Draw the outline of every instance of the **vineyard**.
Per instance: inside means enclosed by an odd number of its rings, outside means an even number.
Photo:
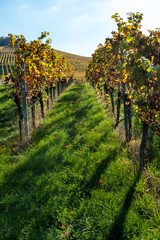
[[[141,22],[144,16],[139,13],[129,13],[126,22],[117,13],[111,17],[117,22],[117,31],[112,32],[112,37],[106,39],[104,45],[100,44],[93,54],[91,59],[61,52],[52,48],[48,32],[42,32],[39,38],[29,42],[21,35],[10,35],[10,47],[4,54],[1,48],[1,62],[14,66],[3,68],[3,75],[7,75],[4,80],[5,84],[0,85],[0,212],[0,239],[39,239],[58,240],[62,239],[71,240],[156,240],[160,238],[160,115],[160,30],[149,31],[149,36],[144,35],[141,30]],[[85,79],[75,80],[75,73],[83,73],[86,65]]]
[[[3,79],[4,79],[4,76],[9,75],[11,72],[12,74],[12,66],[16,65],[15,64],[15,57],[14,52],[13,50],[8,48],[0,47],[0,78]]]
[[[115,132],[110,114],[106,114],[105,104],[98,100],[92,88],[87,84],[78,83],[72,85],[55,103],[46,119],[42,121],[32,135],[32,139],[27,146],[21,148],[16,141],[16,127],[11,121],[14,117],[16,106],[5,94],[4,86],[0,91],[1,102],[0,107],[0,115],[4,120],[1,130],[5,127],[5,132],[1,131],[1,136],[4,136],[0,149],[0,188],[1,208],[0,223],[0,233],[1,239],[63,239],[92,240],[97,239],[101,240],[108,239],[118,240],[130,239],[137,240],[148,239],[160,236],[159,191],[159,169],[154,160],[143,174],[138,172],[138,161],[133,157],[137,149],[135,145],[125,146],[123,136],[119,137]],[[141,128],[135,130],[140,134]],[[10,112],[6,115],[6,110]]]
[[[124,121],[126,143],[132,140],[132,114],[136,115],[141,121],[143,126],[142,139],[140,147],[140,166],[143,170],[145,163],[144,159],[145,157],[145,151],[149,128],[155,133],[158,140],[160,140],[160,32],[158,28],[156,31],[149,31],[150,35],[145,37],[141,30],[141,22],[143,18],[143,14],[137,13],[129,13],[128,15],[127,22],[124,22],[117,12],[116,14],[112,16],[117,24],[118,31],[112,32],[112,38],[107,38],[103,46],[101,43],[93,55],[92,59],[89,64],[86,72],[86,76],[94,88],[96,88],[99,94],[105,93],[106,102],[107,104],[111,102],[112,106],[112,113],[115,114],[115,108],[117,108],[115,129],[121,121]],[[120,117],[121,102],[123,102],[124,110],[122,120]]]
[[[13,49],[8,47],[0,47],[0,78],[3,79],[8,75],[13,72],[13,66],[15,66],[15,60],[16,56]],[[57,54],[65,56],[68,61],[70,62],[73,67],[74,77],[78,79],[84,78],[85,74],[85,72],[88,62],[91,58],[87,57],[84,57],[60,51],[57,50]]]
[[[85,78],[85,73],[89,60],[91,60],[91,58],[89,57],[85,57],[72,54],[66,53],[61,51],[57,51],[58,54],[63,54],[67,59],[67,61],[68,59],[73,67],[74,77],[75,78],[81,80]]]

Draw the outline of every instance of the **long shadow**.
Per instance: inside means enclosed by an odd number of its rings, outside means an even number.
[[[85,198],[87,199],[91,198],[93,188],[94,189],[96,189],[100,187],[100,183],[99,180],[101,179],[101,175],[105,172],[111,161],[114,161],[116,157],[117,153],[116,151],[112,151],[98,166],[93,174],[87,182],[85,179],[80,182],[77,186],[73,187],[72,192],[69,199],[68,200],[68,206],[72,208],[73,207],[79,207],[81,200]],[[73,198],[77,198],[77,200],[73,202]]]
[[[10,121],[11,123],[15,117],[16,119],[16,116],[18,112],[14,105],[10,106],[7,106],[2,109],[0,113],[0,127],[3,127],[4,124],[4,126],[6,125],[10,125]]]
[[[65,129],[64,128],[64,125],[66,129],[71,127],[74,126],[75,121],[74,120],[67,123],[66,118],[67,120],[67,113],[65,119],[60,119],[56,118],[55,116],[59,113],[64,112],[69,108],[66,108],[66,105],[69,106],[69,104],[77,99],[77,93],[76,95],[73,91],[73,94],[67,94],[70,93],[70,89],[65,95],[61,97],[48,115],[48,119],[49,118],[55,117],[54,119],[40,128],[36,130],[36,131],[33,136],[33,140],[36,141],[36,144],[43,139],[44,133],[45,131],[45,134],[50,134],[53,130],[57,130],[61,128]]]
[[[35,185],[38,180],[40,176],[46,173],[46,176],[50,171],[53,174],[57,174],[59,170],[63,171],[64,168],[70,164],[66,161],[64,161],[64,154],[62,151],[52,155],[52,156],[45,157],[50,147],[50,144],[46,144],[30,156],[24,163],[19,165],[18,167],[8,174],[6,174],[5,179],[0,186],[0,197],[1,201],[0,208],[1,216],[6,219],[5,224],[7,224],[8,230],[8,234],[6,239],[20,239],[17,237],[21,234],[20,230],[29,224],[31,211],[33,216],[37,218],[34,231],[36,230],[38,232],[40,227],[43,225],[44,229],[50,226],[54,226],[59,221],[56,217],[56,213],[57,209],[53,204],[53,208],[52,212],[46,215],[42,210],[48,202],[48,201],[52,196],[53,192],[43,194],[43,188],[47,187],[50,183],[45,180],[45,177],[41,182],[39,188],[34,191]],[[54,141],[55,147],[59,145],[59,140]],[[57,196],[57,201],[61,201]],[[2,226],[2,222],[1,221],[0,226]],[[57,168],[58,164],[60,166]],[[37,235],[40,233],[36,233]]]
[[[16,239],[18,236],[18,230],[19,232],[18,226],[20,226],[20,229],[25,228],[27,225],[29,220],[29,216],[24,216],[25,212],[25,209],[30,209],[34,208],[37,209],[41,209],[41,201],[44,207],[47,202],[49,196],[37,200],[33,191],[34,185],[35,180],[38,180],[41,175],[47,173],[50,171],[54,172],[54,166],[61,165],[61,172],[64,168],[69,167],[69,162],[64,161],[64,152],[62,151],[57,154],[52,156],[52,160],[50,166],[46,168],[45,163],[50,159],[45,159],[45,155],[49,149],[50,145],[46,144],[40,149],[39,149],[33,154],[21,165],[8,174],[6,176],[6,180],[0,187],[1,191],[1,195],[3,204],[0,205],[0,210],[4,217],[5,213],[7,213],[7,219],[10,219],[12,223],[9,227],[10,227],[9,234],[8,232],[9,239]],[[40,210],[35,210],[33,214],[37,217],[36,227],[37,231],[43,225],[44,228],[52,225],[53,226],[58,223],[58,219],[56,219],[56,212],[45,216],[44,217],[42,213],[39,218],[38,215]],[[95,180],[93,176],[91,179],[92,185],[93,188],[96,184],[96,180],[104,170],[101,166],[97,170],[95,174],[97,176]],[[4,195],[10,195],[11,199],[6,205],[4,199]],[[89,192],[89,182],[84,189]],[[59,137],[55,143],[59,148]],[[74,140],[73,136],[68,136],[71,138],[70,141]],[[71,133],[69,128],[65,130]],[[18,220],[17,216],[16,212],[18,212]],[[37,190],[36,194],[39,194]],[[53,209],[55,208],[53,203]],[[61,201],[60,199],[56,201]],[[6,207],[8,210],[6,212]],[[15,233],[15,238],[13,237]],[[24,209],[24,211],[21,210]]]
[[[2,87],[0,84],[0,93],[2,93],[6,92],[6,88],[2,85]]]
[[[101,179],[101,175],[105,172],[111,161],[114,161],[116,157],[117,153],[116,151],[112,151],[107,157],[107,158],[102,161],[99,165],[94,173],[88,181],[84,183],[82,183],[82,196],[86,198],[90,198],[91,196],[92,189],[97,188],[101,185],[100,184],[99,180]]]
[[[0,103],[3,103],[9,100],[9,97],[6,95],[8,94],[4,95],[3,97],[0,97]]]
[[[141,176],[141,172],[139,170],[135,176],[135,179],[132,185],[130,186],[125,198],[121,211],[117,218],[116,217],[115,221],[112,226],[108,238],[107,236],[106,240],[124,240],[123,232],[124,230],[124,226],[126,218],[127,215],[132,202],[133,196],[134,195],[136,186],[139,181]]]
[[[17,120],[18,116],[18,112],[16,108],[16,104],[15,106],[14,103],[3,107],[0,111],[0,137],[1,135],[0,141],[0,145],[4,143],[4,140],[2,139],[5,139],[5,142],[8,143],[9,139],[13,138],[13,139],[18,136],[18,122]],[[2,104],[1,102],[0,104]]]
[[[52,206],[55,210],[55,214],[48,214],[47,218],[37,211],[42,211],[41,208],[47,204],[48,198],[53,196],[38,197],[38,201],[35,196],[35,195],[39,194],[36,188],[37,193],[34,195],[34,191],[36,179],[38,180],[40,175],[47,173],[51,171],[54,174],[59,171],[63,172],[64,168],[69,167],[71,163],[65,160],[64,162],[64,157],[65,151],[61,150],[54,154],[51,157],[47,155],[47,151],[48,151],[52,142],[48,143],[50,144],[46,144],[42,147],[30,155],[23,164],[21,164],[8,174],[6,174],[6,178],[0,187],[2,199],[4,201],[0,205],[0,210],[3,214],[3,215],[7,214],[7,219],[11,225],[9,236],[13,237],[8,239],[16,239],[19,229],[25,228],[27,226],[30,216],[24,216],[25,212],[27,212],[22,209],[40,209],[32,212],[37,219],[36,227],[38,232],[38,229],[42,224],[44,228],[53,225],[58,221],[55,216],[56,216],[56,207]],[[64,129],[68,135],[66,144],[73,143],[75,136],[77,132],[75,124],[87,115],[87,111],[89,111],[92,107],[92,103],[85,106],[77,109],[74,114],[73,118],[67,122],[66,119],[59,120],[55,120],[38,130],[36,134],[40,139],[37,139],[37,143],[46,137],[43,133],[49,133],[52,129],[55,130],[56,125]],[[112,151],[102,163],[98,165],[96,170],[87,182],[81,182],[80,184],[81,198],[88,198],[91,196],[91,192],[93,188],[98,188],[99,184],[98,180],[99,180],[111,161],[114,161],[117,153],[116,151]],[[62,97],[60,101],[66,104],[77,99],[77,95],[72,93],[70,97],[70,95]],[[58,149],[60,144],[61,137],[57,137],[59,138],[53,140],[54,147]],[[5,203],[5,194],[10,196],[9,202]],[[60,197],[57,192],[57,201],[61,201]],[[42,190],[46,183],[40,183]],[[72,199],[68,200],[68,207]],[[51,163],[46,165],[46,161]],[[56,166],[59,165],[61,170]],[[40,138],[38,134],[42,134]],[[13,236],[15,230],[15,238]],[[56,112],[57,106],[54,112]],[[18,212],[18,218],[16,217]],[[24,219],[26,220],[24,223]]]
[[[49,169],[46,168],[46,164],[45,163],[48,159],[49,158],[45,159],[45,156],[48,150],[49,150],[50,144],[46,144],[38,150],[32,154],[31,155],[28,160],[27,160],[22,164],[21,164],[14,170],[9,173],[11,174],[6,174],[6,181],[5,179],[3,185],[0,185],[0,195],[3,193],[6,186],[8,188],[8,192],[9,194],[11,190],[12,192],[12,188],[16,188],[16,184],[20,185],[24,182],[25,184],[29,183],[30,185],[30,176],[26,177],[26,173],[29,171],[31,171],[33,175],[32,174],[33,179],[35,175],[37,177],[39,176],[46,172],[47,172],[52,169],[54,169],[54,167],[56,164],[60,164],[63,168],[63,153],[59,153],[57,156],[56,154],[52,156],[53,160],[53,161],[50,160],[51,163]],[[57,141],[54,141],[54,145],[58,148],[60,139],[58,140],[57,138]],[[64,165],[65,167],[67,163],[65,161]],[[19,183],[17,180],[18,178],[20,181]],[[25,182],[23,180],[24,178]],[[33,160],[34,158],[34,162]]]
[[[34,139],[37,138],[36,143],[37,143],[43,138],[39,137],[39,136],[43,134],[45,131],[45,134],[49,134],[52,130],[65,129],[70,137],[69,140],[72,141],[72,140],[75,136],[77,132],[75,124],[77,124],[77,122],[80,122],[83,118],[87,116],[88,111],[92,109],[93,105],[90,103],[89,103],[84,106],[79,106],[79,101],[80,103],[81,99],[77,99],[77,96],[80,96],[79,88],[82,92],[83,86],[77,86],[79,87],[74,87],[75,89],[72,94],[72,89],[69,90],[65,95],[60,98],[55,107],[48,116],[48,117],[52,118],[56,114],[63,111],[64,110],[65,112],[68,108],[66,110],[66,106],[69,106],[69,104],[76,101],[75,109],[76,108],[75,112],[72,113],[72,120],[71,120],[67,122],[67,114],[61,119],[55,119],[49,123],[44,125],[41,129],[38,129],[34,135]],[[94,114],[98,113],[98,109]],[[73,109],[74,107],[74,103],[72,107]],[[95,126],[97,123],[96,121]],[[63,103],[64,107],[62,105]],[[94,128],[94,126],[91,127]],[[75,92],[76,90],[76,94]]]
[[[5,95],[1,97],[0,98],[0,103],[7,102],[5,101],[10,100],[10,96],[7,95],[7,86],[1,86],[0,84],[0,94],[4,94],[5,92]],[[9,91],[13,88],[11,87],[10,87]]]
[[[47,151],[49,147],[48,145],[44,145],[40,150],[35,152],[36,153],[32,155],[31,159],[27,161],[22,165],[11,172],[10,175],[7,175],[8,182],[7,180],[6,184],[9,184],[12,179],[14,175],[20,175],[21,177],[22,180],[23,178],[23,176],[27,171],[32,170],[32,172],[36,172],[34,173],[38,175],[41,174],[37,172],[37,167],[35,167],[35,163],[33,167],[32,164],[32,159],[38,159],[37,158],[37,156],[44,156]],[[66,120],[67,119],[62,119],[63,121],[61,122],[55,119],[55,120],[50,123],[52,124],[47,124],[44,126],[38,129],[37,130],[34,137],[36,140],[36,135],[38,138],[36,144],[38,143],[45,138],[46,138],[46,134],[43,133],[52,133],[50,132],[49,132],[51,127],[53,126],[53,129],[57,123],[58,126],[59,124],[59,128],[63,128],[64,130],[64,125],[65,127],[65,131],[67,131],[71,132],[68,137],[72,136],[72,130],[71,127],[74,127],[75,120],[69,122],[65,125],[64,124],[64,123]],[[74,99],[72,95],[75,95],[75,98],[77,98],[77,95],[75,94],[71,94],[71,96],[69,95],[66,97],[62,97],[62,99],[58,100],[64,103],[63,98],[67,101],[74,101]],[[7,118],[3,113],[0,113],[0,115],[4,121],[4,122],[7,121],[6,125],[10,125],[9,120],[8,116]],[[42,165],[43,166],[44,166],[42,157],[41,159],[36,160],[38,168]],[[52,144],[56,144],[58,148],[59,145],[60,137],[58,139],[54,140],[54,143]],[[59,163],[63,162],[62,161],[62,156],[59,156]],[[56,112],[57,110],[57,106],[56,109],[53,111]],[[38,136],[41,134],[42,134],[42,136]],[[3,188],[2,186],[1,190]],[[11,113],[12,115],[12,110]],[[43,169],[42,172],[43,174]]]
[[[6,89],[1,89],[0,87],[0,93],[6,93],[4,96],[0,97],[0,128],[7,125],[10,125],[13,120],[16,116],[18,112],[16,106],[16,104],[14,102],[10,101],[9,102],[10,98],[8,95],[7,96]],[[4,103],[6,104],[3,104]]]

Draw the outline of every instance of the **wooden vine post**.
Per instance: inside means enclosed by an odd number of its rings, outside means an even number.
[[[126,90],[125,83],[122,78],[122,89],[123,97],[124,113],[124,120],[125,130],[126,140],[128,143],[129,139],[128,128],[127,113],[126,100]],[[123,63],[124,65],[123,51],[122,47],[120,48],[121,62],[121,71],[122,73]]]
[[[145,159],[144,161],[145,157],[145,151],[148,135],[148,133],[149,127],[147,123],[146,124],[144,120],[143,122],[143,131],[141,143],[140,148],[140,166],[141,172],[144,168],[145,164]]]
[[[29,137],[29,133],[28,120],[28,115],[27,100],[27,95],[26,86],[26,82],[27,81],[23,80],[23,103],[24,113],[24,117],[25,133],[25,138],[27,139]],[[25,73],[25,65],[24,56],[24,52],[22,52],[22,60],[23,58],[22,65],[22,78],[24,77]]]

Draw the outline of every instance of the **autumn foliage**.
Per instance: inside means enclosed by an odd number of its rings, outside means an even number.
[[[10,38],[10,48],[15,47],[16,63],[10,78],[13,84],[13,89],[14,101],[17,105],[19,113],[20,134],[22,139],[22,135],[21,131],[23,118],[23,112],[21,104],[24,98],[24,94],[23,92],[24,88],[23,84],[25,81],[26,87],[26,93],[27,103],[31,104],[32,110],[32,119],[34,129],[35,127],[35,103],[38,99],[40,101],[42,117],[44,117],[44,100],[47,101],[47,107],[49,107],[49,98],[53,103],[53,98],[55,98],[55,88],[57,88],[58,95],[67,86],[69,82],[72,77],[72,68],[71,64],[67,61],[65,56],[57,54],[56,50],[52,49],[50,44],[49,33],[47,32],[42,32],[40,37],[36,40],[29,42],[25,39],[23,35],[15,35],[9,34]],[[7,82],[9,79],[7,77]]]
[[[141,22],[143,18],[143,14],[139,13],[128,13],[127,21],[125,22],[117,13],[111,17],[117,22],[117,31],[112,31],[112,38],[107,38],[104,45],[100,44],[92,56],[92,58],[89,63],[86,73],[86,77],[101,93],[104,89],[105,93],[111,96],[112,108],[113,113],[115,112],[113,93],[117,91],[117,120],[116,127],[119,122],[119,115],[120,101],[123,95],[124,109],[124,116],[126,119],[126,129],[128,123],[128,132],[126,137],[128,141],[131,140],[131,109],[136,113],[143,123],[144,130],[143,133],[146,132],[143,137],[142,142],[144,139],[144,146],[145,144],[149,127],[154,126],[157,135],[160,136],[160,32],[158,28],[154,31],[150,31],[148,36],[142,33],[141,28]],[[109,102],[109,97],[107,99]]]

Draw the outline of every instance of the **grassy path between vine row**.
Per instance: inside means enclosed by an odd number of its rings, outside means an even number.
[[[34,132],[30,146],[19,154],[6,155],[7,159],[2,155],[0,166],[2,170],[0,181],[0,239],[37,239],[51,240],[68,239],[87,240],[91,239],[96,240],[148,239],[159,234],[160,238],[160,217],[159,210],[160,206],[157,204],[156,191],[148,191],[149,186],[145,179],[145,174],[142,175],[137,171],[130,152],[121,144],[112,127],[112,120],[106,113],[103,104],[98,100],[90,86],[87,84],[74,84],[69,88],[67,92],[62,94],[59,100],[54,106],[47,118],[43,123],[41,127]],[[154,186],[159,186],[157,181]]]

